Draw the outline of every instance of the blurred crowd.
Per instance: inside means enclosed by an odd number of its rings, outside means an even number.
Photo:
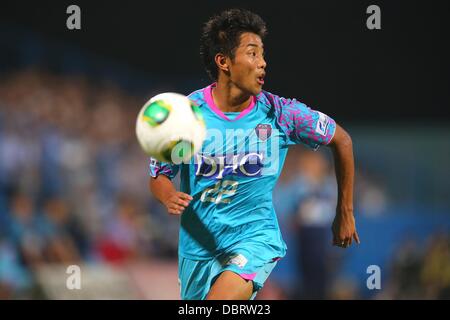
[[[274,201],[283,235],[288,244],[288,259],[293,259],[294,272],[296,281],[294,285],[280,286],[273,282],[267,287],[263,297],[282,299],[360,299],[369,297],[364,293],[364,287],[350,279],[343,278],[340,272],[346,253],[331,246],[332,239],[331,226],[334,217],[337,197],[336,179],[329,153],[320,150],[313,152],[297,146],[291,150],[279,183],[274,191]],[[370,298],[377,299],[450,299],[450,232],[445,226],[441,226],[440,231],[430,234],[425,243],[420,243],[413,235],[396,244],[387,264],[381,272],[388,277],[383,279],[383,290],[374,293]],[[357,169],[355,187],[355,210],[358,219],[362,215],[372,218],[377,215],[384,215],[388,200],[380,185],[368,178],[366,174]]]
[[[134,133],[135,118],[140,107],[145,101],[125,93],[111,83],[96,83],[83,77],[65,76],[34,70],[28,70],[3,76],[0,82],[0,295],[16,294],[26,296],[33,293],[33,270],[41,264],[50,263],[70,263],[82,261],[95,261],[111,263],[125,263],[131,260],[152,258],[155,254],[159,257],[176,257],[177,239],[177,220],[169,221],[159,205],[148,194],[148,160],[137,145]]]
[[[151,197],[148,190],[148,160],[137,144],[134,132],[136,116],[144,101],[157,92],[150,92],[144,97],[134,96],[122,90],[113,83],[93,81],[81,76],[63,75],[36,70],[27,70],[4,75],[0,79],[0,298],[31,298],[40,297],[36,287],[35,270],[44,264],[102,263],[120,265],[135,261],[148,261],[166,258],[176,263],[179,220],[166,214],[160,204]],[[329,152],[311,152],[299,146],[291,150],[274,194],[274,200],[284,237],[298,252],[287,251],[294,260],[297,276],[292,292],[284,290],[270,280],[260,297],[302,299],[359,298],[357,292],[346,293],[334,288],[349,288],[350,284],[340,285],[337,275],[343,257],[332,250],[330,226],[335,214],[336,182]],[[430,239],[430,245],[420,251],[410,242],[399,247],[394,256],[388,290],[382,294],[387,298],[449,298],[450,272],[449,234]],[[389,202],[382,185],[368,173],[358,168],[355,190],[355,211],[368,216],[383,215]]]
[[[391,276],[386,289],[379,298],[390,299],[450,299],[450,237],[448,232],[442,231],[431,236],[426,243],[422,245],[413,239],[408,239],[401,243],[391,263]]]

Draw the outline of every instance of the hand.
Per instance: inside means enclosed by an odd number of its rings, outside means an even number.
[[[333,245],[340,246],[338,247],[346,248],[352,244],[353,238],[360,245],[360,241],[357,232],[356,233],[355,220],[353,214],[350,210],[350,212],[342,210],[338,210],[335,218],[332,225],[333,241]]]
[[[182,213],[185,209],[185,208],[189,206],[190,201],[193,199],[190,195],[182,192],[174,192],[168,196],[166,201],[164,203],[167,209],[170,214],[178,215]]]

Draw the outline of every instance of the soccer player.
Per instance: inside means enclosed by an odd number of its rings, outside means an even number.
[[[277,263],[286,253],[286,246],[282,238],[272,203],[272,192],[280,173],[289,145],[301,143],[315,150],[322,145],[330,146],[333,154],[338,186],[338,199],[335,218],[332,226],[333,244],[345,248],[351,245],[353,240],[359,243],[353,212],[353,194],[354,164],[351,137],[331,118],[294,99],[286,99],[263,90],[266,65],[264,54],[263,39],[266,33],[265,22],[257,15],[244,9],[231,9],[211,18],[204,26],[200,51],[206,70],[215,83],[188,95],[192,102],[199,106],[210,134],[206,139],[200,152],[187,164],[161,163],[152,158],[150,164],[150,191],[167,209],[170,214],[181,215],[179,243],[179,279],[182,299],[253,299]],[[171,180],[180,171],[180,191],[176,190]]]

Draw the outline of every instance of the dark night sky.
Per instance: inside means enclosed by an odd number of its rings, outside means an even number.
[[[450,106],[450,51],[448,47],[450,40],[450,1],[275,1],[166,1],[97,1],[35,1],[7,1],[1,3],[0,20],[3,25],[12,25],[35,31],[53,41],[62,41],[107,58],[124,63],[135,69],[152,75],[159,74],[167,76],[187,75],[198,80],[197,88],[208,82],[198,55],[199,37],[202,24],[212,14],[224,8],[240,6],[258,12],[266,21],[270,32],[265,42],[268,63],[268,73],[265,90],[287,97],[295,97],[313,107],[318,105],[321,111],[340,117],[362,120],[407,121],[425,118],[449,121],[448,110]],[[65,28],[67,15],[65,11],[69,4],[78,4],[82,11],[82,31],[70,31]],[[371,31],[366,28],[366,7],[374,3],[381,7],[382,30]]]

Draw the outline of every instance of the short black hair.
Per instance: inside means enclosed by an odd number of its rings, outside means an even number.
[[[263,19],[258,15],[245,9],[228,9],[209,19],[204,26],[200,41],[200,55],[203,61],[206,70],[211,79],[216,81],[218,77],[218,69],[215,63],[215,59],[216,54],[221,53],[233,59],[237,47],[238,47],[241,35],[246,32],[251,32],[256,34],[263,39],[267,33],[266,25]]]

